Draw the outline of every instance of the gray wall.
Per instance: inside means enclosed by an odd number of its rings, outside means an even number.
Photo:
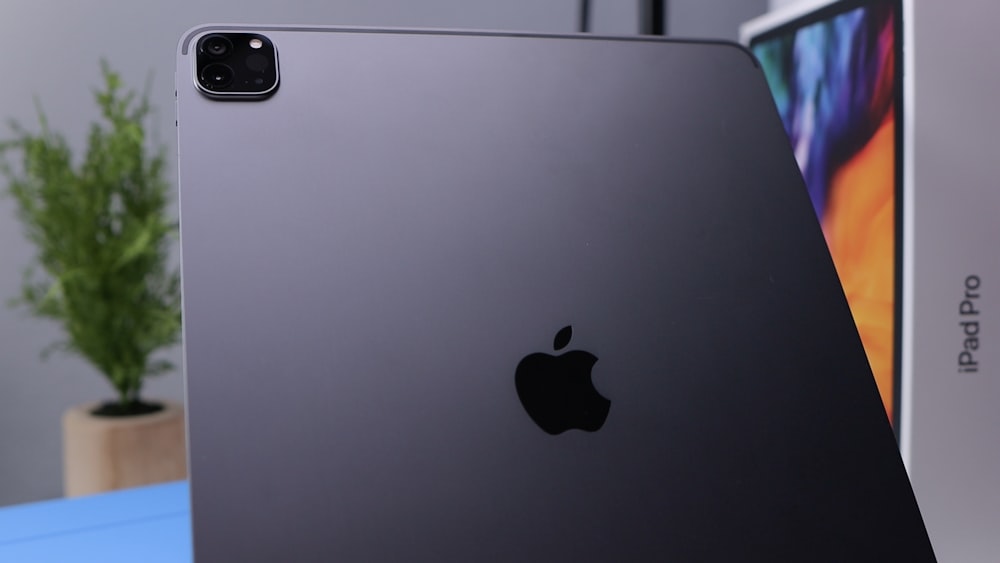
[[[800,0],[769,0],[768,4],[770,10],[776,10],[795,3]]]
[[[674,37],[695,38],[707,38],[737,40],[739,24],[768,11],[768,0],[667,0],[667,34]],[[640,0],[592,0],[593,31],[597,33],[616,34],[634,34],[638,28]]]
[[[739,24],[763,14],[768,11],[768,0],[667,0],[669,4],[667,30],[669,35],[679,37],[695,37],[737,40]]]
[[[72,145],[81,148],[89,122],[96,117],[89,90],[98,85],[98,59],[105,56],[130,84],[141,86],[151,70],[153,74],[152,102],[158,109],[154,131],[167,148],[171,171],[174,167],[172,72],[175,45],[182,32],[199,23],[223,21],[357,25],[450,27],[568,32],[577,29],[577,0],[286,0],[280,3],[264,0],[178,0],[151,2],[124,0],[57,1],[3,0],[0,22],[0,119],[14,118],[26,124],[34,124],[33,96],[37,95],[53,125],[66,134]],[[60,415],[70,405],[111,398],[111,389],[89,365],[74,357],[57,356],[41,363],[38,352],[61,335],[54,324],[25,317],[22,313],[0,306],[0,505],[57,497],[61,494]],[[766,0],[671,0],[668,30],[672,35],[735,38],[737,23],[766,11]],[[9,198],[0,199],[0,302],[17,293],[21,271],[31,258],[34,250],[24,241]],[[594,0],[593,5],[593,31],[603,34],[633,34],[638,27],[638,3],[633,0]],[[182,376],[174,373],[148,383],[146,397],[182,400]],[[179,364],[180,350],[172,350],[166,355]]]

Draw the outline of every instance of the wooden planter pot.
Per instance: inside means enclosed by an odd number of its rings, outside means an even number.
[[[186,478],[185,424],[183,407],[173,403],[164,403],[164,409],[156,413],[125,417],[98,417],[89,413],[96,405],[84,405],[72,408],[65,412],[63,419],[64,479],[64,494],[70,497],[177,480]]]

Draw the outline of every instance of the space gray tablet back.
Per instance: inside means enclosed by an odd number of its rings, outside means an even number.
[[[659,40],[391,30],[254,28],[277,48],[281,83],[271,96],[255,101],[218,101],[197,90],[195,44],[214,27],[193,30],[180,44],[177,73],[185,346],[195,553],[198,563],[221,561],[931,561],[933,554],[842,291],[763,76],[750,55],[734,45]]]

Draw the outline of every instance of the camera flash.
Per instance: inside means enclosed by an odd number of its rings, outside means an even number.
[[[257,38],[252,38],[249,43],[250,47],[254,49],[257,49],[261,48],[263,44],[262,40],[261,40]]]

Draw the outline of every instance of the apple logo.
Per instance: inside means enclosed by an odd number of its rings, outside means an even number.
[[[547,433],[556,435],[574,428],[590,432],[598,431],[603,425],[609,413],[610,401],[599,393],[593,385],[591,371],[598,358],[589,352],[574,350],[558,356],[542,353],[533,353],[522,359],[516,368],[515,383],[517,393],[524,408],[533,421]],[[554,350],[558,351],[566,347],[572,336],[572,326],[566,326],[557,333],[554,340]]]

